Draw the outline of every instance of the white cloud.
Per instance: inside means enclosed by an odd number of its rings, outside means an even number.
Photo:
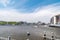
[[[4,6],[5,8],[10,2],[10,0],[0,0],[0,4],[1,2]]]
[[[0,4],[1,4],[5,7],[9,6],[10,4],[11,8],[13,8],[19,6],[21,6],[25,4],[28,0],[0,0]],[[12,6],[11,7],[11,5],[12,5]]]
[[[60,5],[56,6],[58,4],[54,5],[56,4],[51,4],[53,5],[49,5],[41,8],[36,9],[33,13],[28,13],[30,14],[27,13],[23,14],[25,13],[21,13],[14,9],[4,9],[0,10],[0,20],[7,21],[21,21],[34,22],[40,21],[48,23],[49,22],[51,17],[57,14],[60,14]]]
[[[37,16],[37,20],[36,21],[38,20],[39,22],[39,20],[43,22],[47,22],[46,23],[50,21],[51,17],[55,15],[60,14],[60,5],[57,4],[60,4],[60,3],[56,4],[58,3],[50,5],[40,8],[38,11],[37,9],[35,13],[37,13],[35,15]]]

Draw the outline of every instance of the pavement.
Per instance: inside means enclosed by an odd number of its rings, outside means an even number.
[[[39,26],[35,25],[31,25],[25,26],[27,25],[19,26],[21,25],[17,26],[0,26],[0,37],[6,37],[7,39],[8,36],[12,36],[10,37],[16,40],[29,40],[27,39],[32,40],[44,40],[44,37],[46,37],[46,40],[51,40],[53,35],[55,40],[60,40],[60,28],[50,27],[47,25],[37,25]],[[30,33],[28,37],[27,34],[27,33]],[[43,35],[46,34],[46,36]]]

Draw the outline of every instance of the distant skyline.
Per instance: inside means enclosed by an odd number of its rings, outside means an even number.
[[[23,21],[32,22],[36,22],[40,21],[48,23],[49,22],[51,17],[57,14],[60,14],[60,0],[0,0],[0,21]]]

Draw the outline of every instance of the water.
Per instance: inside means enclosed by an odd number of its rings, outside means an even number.
[[[0,26],[0,37],[6,37],[6,39],[9,35],[10,36],[14,39],[19,40],[25,40],[29,38],[31,40],[43,40],[44,32],[45,30],[46,32],[47,38],[51,38],[52,34],[50,33],[54,32],[54,36],[55,34],[56,38],[60,38],[60,28],[47,27],[41,26],[41,25],[37,27],[33,27],[36,25],[28,25],[30,26],[25,25],[21,26],[8,26],[4,25],[6,26]],[[27,36],[27,32],[31,33],[30,34],[30,36]]]

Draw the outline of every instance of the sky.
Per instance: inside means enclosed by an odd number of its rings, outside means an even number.
[[[23,21],[32,22],[36,22],[41,21],[42,22],[49,23],[52,16],[59,14],[60,14],[60,0],[0,0],[0,21]]]

